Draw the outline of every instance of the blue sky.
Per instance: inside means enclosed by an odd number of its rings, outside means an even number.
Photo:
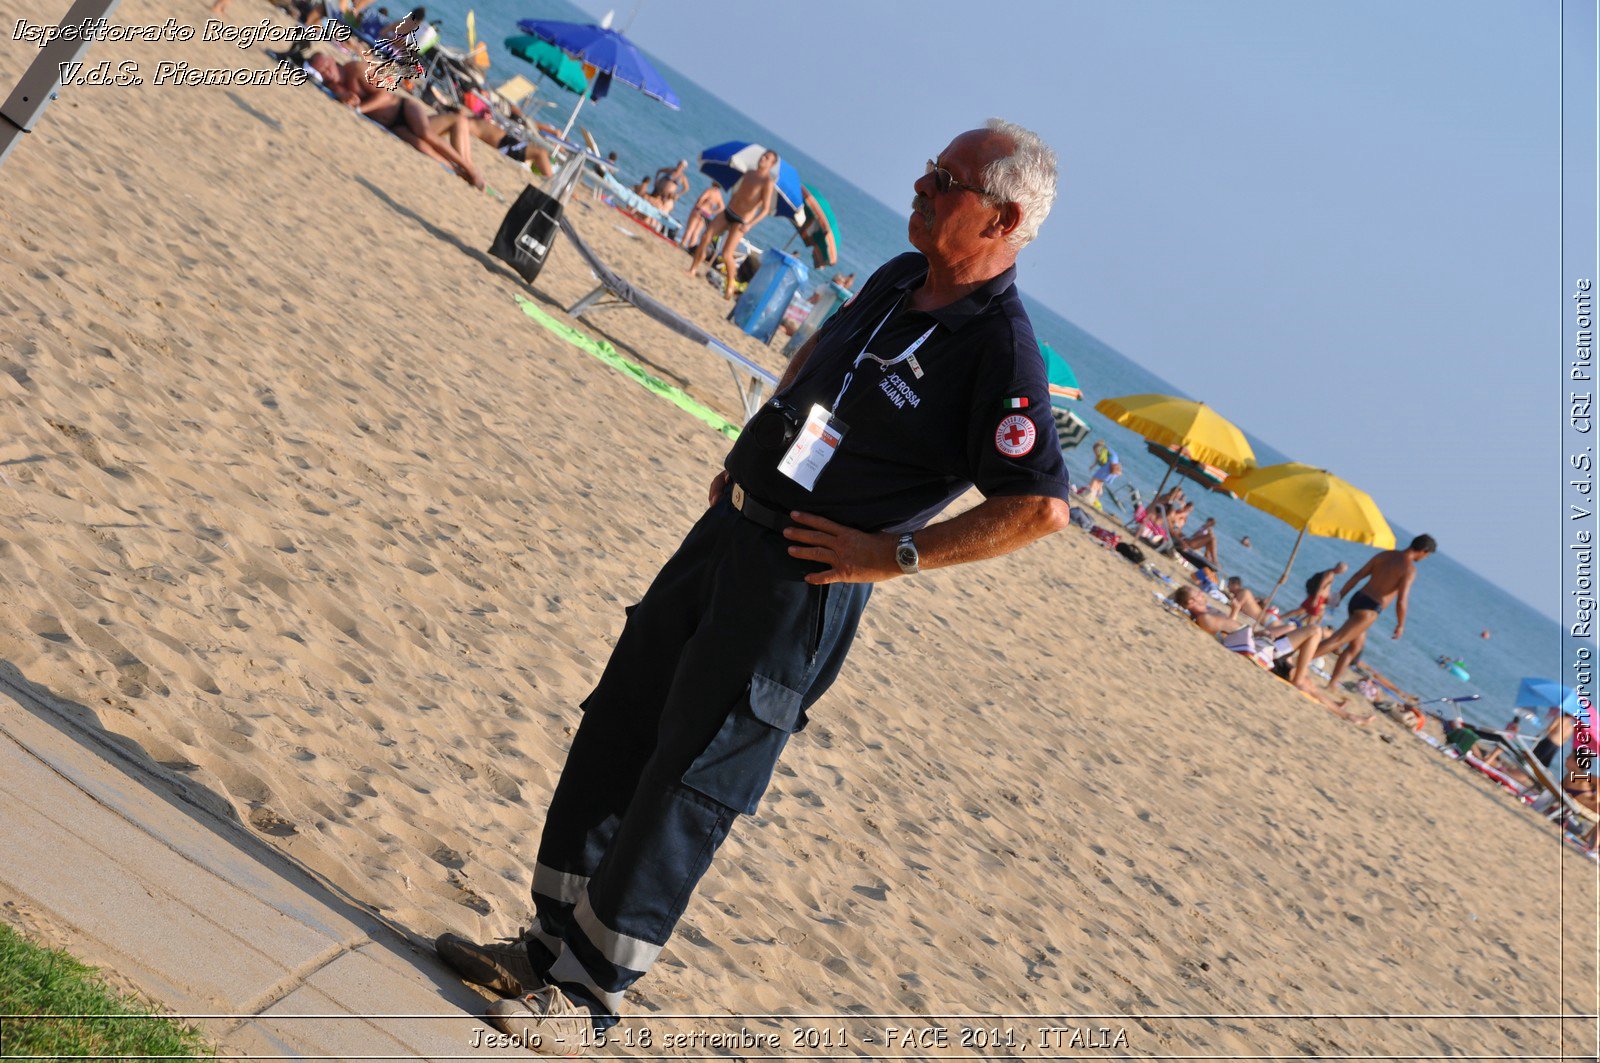
[[[1216,406],[1275,447],[1363,486],[1398,523],[1437,535],[1449,554],[1550,615],[1558,615],[1561,590],[1561,360],[1564,287],[1557,272],[1560,6],[1554,0],[1270,2],[1250,0],[962,0],[811,0],[805,5],[729,4],[710,9],[695,0],[643,0],[629,32],[651,51],[898,210],[907,198],[907,165],[932,155],[956,132],[997,113],[1038,130],[1061,154],[1064,180],[1056,210],[1023,260],[1025,289],[1133,360]],[[792,77],[765,68],[775,54],[789,54]],[[621,0],[616,17],[626,23],[634,4]]]

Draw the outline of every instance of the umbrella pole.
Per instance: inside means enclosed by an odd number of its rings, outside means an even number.
[[[1263,617],[1269,608],[1276,594],[1283,586],[1287,580],[1292,568],[1296,554],[1305,536],[1305,528],[1302,527],[1282,574],[1271,592],[1263,603],[1261,609]]]
[[[1154,505],[1155,500],[1161,496],[1167,482],[1170,478],[1174,471],[1174,466],[1169,464],[1167,471],[1160,482],[1150,502],[1146,504],[1145,510],[1147,515],[1150,513],[1150,507]]]
[[[561,133],[561,139],[567,140],[578,114],[589,97],[590,92],[594,89],[592,82],[580,96]]]

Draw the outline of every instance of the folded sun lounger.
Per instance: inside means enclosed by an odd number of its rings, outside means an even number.
[[[575,320],[594,310],[630,306],[680,335],[709,349],[727,362],[739,392],[746,419],[761,407],[766,391],[777,386],[777,376],[712,336],[705,330],[611,270],[584,241],[566,217],[562,217],[559,225],[600,284],[566,311]]]

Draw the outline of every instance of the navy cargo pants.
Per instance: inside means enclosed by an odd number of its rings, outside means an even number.
[[[535,967],[592,1011],[601,1029],[616,1023],[624,990],[644,974],[656,959],[737,815],[754,813],[790,734],[804,727],[807,710],[837,677],[870,593],[870,584],[809,585],[802,577],[817,565],[790,557],[782,534],[744,518],[723,498],[702,516],[630,614],[596,690],[583,703],[584,714],[547,813],[532,888],[537,920],[528,946]]]

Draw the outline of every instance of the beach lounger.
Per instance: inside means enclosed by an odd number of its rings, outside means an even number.
[[[670,239],[675,239],[682,224],[622,184],[608,173],[600,174],[590,171],[585,173],[584,180],[621,209],[633,213],[658,233]]]
[[[1585,836],[1592,835],[1600,824],[1600,814],[1577,803],[1568,795],[1558,779],[1552,776],[1546,766],[1518,743],[1501,743],[1511,751],[1521,766],[1535,782],[1537,786],[1555,801],[1550,810],[1550,818],[1575,819],[1582,827]]]
[[[630,306],[680,335],[709,349],[728,363],[747,419],[761,407],[766,392],[776,386],[779,377],[722,342],[651,295],[619,276],[604,263],[572,226],[564,216],[559,225],[600,284],[566,311],[575,320],[597,309]]]

